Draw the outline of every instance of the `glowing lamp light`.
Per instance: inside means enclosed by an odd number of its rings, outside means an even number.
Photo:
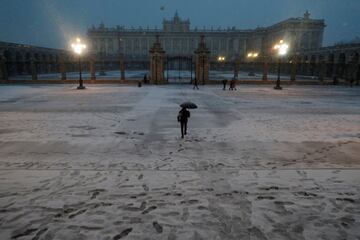
[[[277,44],[274,46],[274,50],[277,50],[279,55],[282,56],[286,55],[288,51],[289,47],[289,45],[282,40],[281,41],[280,39],[279,44]]]
[[[282,87],[280,85],[280,80],[281,62],[281,57],[287,54],[289,47],[289,45],[288,44],[283,41],[285,40],[280,40],[279,43],[274,46],[274,50],[277,51],[278,55],[280,56],[278,64],[278,78],[277,76],[276,86],[273,88],[276,90],[282,90]]]
[[[225,61],[225,57],[223,56],[219,56],[218,59],[218,61]]]
[[[77,89],[85,89],[85,86],[83,85],[82,72],[81,55],[86,48],[86,45],[82,43],[80,38],[77,38],[75,43],[73,43],[72,42],[71,47],[75,54],[77,54],[79,57],[79,87],[78,85]]]
[[[86,45],[82,43],[80,38],[77,38],[75,43],[71,44],[71,48],[72,48],[75,54],[81,55],[83,52],[87,47]]]
[[[251,70],[248,75],[251,76],[255,76],[255,72],[254,74],[255,68],[255,59],[258,57],[259,53],[257,52],[250,52],[247,55],[248,60],[249,58],[249,62],[252,62],[252,66]]]
[[[258,57],[259,53],[255,52],[251,52],[247,54],[247,57],[250,58],[254,58]]]

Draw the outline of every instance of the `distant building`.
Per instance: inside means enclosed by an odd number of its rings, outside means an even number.
[[[298,73],[305,75],[316,76],[323,74],[325,78],[326,77],[339,78],[356,79],[359,83],[360,77],[360,67],[359,63],[360,55],[360,43],[352,43],[352,41],[349,43],[339,43],[335,45],[316,49],[305,50],[296,55],[298,65]]]
[[[42,47],[35,46],[27,44],[23,44],[4,42],[0,41],[0,58],[4,58],[6,62],[7,69],[6,70],[8,75],[23,74],[31,74],[31,62],[34,62],[38,73],[46,73],[57,72],[59,68],[60,58],[65,62],[73,61],[73,56],[71,52],[65,50]]]
[[[211,52],[211,59],[216,60],[219,56],[223,56],[228,60],[232,60],[237,57],[244,59],[248,51],[256,51],[263,55],[269,55],[273,45],[281,39],[289,42],[293,53],[322,47],[323,38],[323,34],[325,26],[324,20],[312,19],[307,11],[302,18],[291,18],[268,27],[261,27],[251,30],[239,30],[234,27],[225,29],[209,27],[200,28],[190,28],[190,19],[182,20],[176,11],[174,18],[170,20],[163,20],[163,25],[162,29],[151,29],[147,27],[130,28],[122,26],[117,26],[113,28],[108,28],[102,23],[97,27],[91,27],[88,31],[88,36],[93,53],[109,60],[117,58],[121,52],[127,60],[148,60],[149,56],[149,51],[155,40],[156,35],[160,35],[161,43],[168,56],[192,56],[200,40],[201,35],[205,36],[206,44]]]
[[[290,44],[289,62],[284,62],[283,70],[290,74],[293,70],[297,75],[318,76],[320,80],[324,78],[343,79],[356,79],[360,82],[360,48],[359,37],[352,41],[339,43],[332,46],[322,47],[325,24],[323,20],[310,19],[310,15],[307,11],[302,18],[291,18],[268,27],[261,27],[251,30],[239,30],[235,28],[220,29],[208,28],[199,29],[190,27],[190,20],[182,20],[177,14],[170,20],[163,20],[163,29],[137,28],[127,28],[120,26],[113,28],[107,28],[104,24],[88,29],[89,47],[89,53],[83,59],[84,69],[90,69],[91,60],[96,71],[126,69],[150,69],[150,58],[149,51],[156,39],[156,35],[160,36],[161,46],[165,51],[166,69],[185,69],[190,71],[195,70],[194,61],[195,63],[194,52],[198,46],[201,34],[205,36],[206,46],[210,51],[210,69],[239,69],[246,68],[247,52],[259,52],[258,66],[262,68],[264,60],[261,56],[273,56],[272,47],[282,38]],[[72,52],[65,50],[40,47],[30,45],[4,42],[0,42],[0,79],[4,79],[8,76],[27,74],[32,74],[35,69],[37,74],[76,70],[77,59]],[[220,55],[226,59],[225,64],[216,61]],[[124,55],[126,61],[120,61],[119,55]],[[270,59],[270,63],[274,63],[274,59]]]

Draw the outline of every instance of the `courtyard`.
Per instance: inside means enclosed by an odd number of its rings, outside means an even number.
[[[360,240],[360,88],[345,86],[285,86],[282,91],[273,90],[272,86],[239,85],[237,91],[223,91],[220,86],[201,86],[197,92],[189,85],[171,85],[138,87],[127,85],[88,85],[86,90],[78,91],[74,85],[0,85],[0,239],[169,239],[243,239],[247,240],[330,239]],[[188,134],[181,140],[179,124],[176,119],[180,103],[192,100],[199,108],[192,110],[188,125]]]

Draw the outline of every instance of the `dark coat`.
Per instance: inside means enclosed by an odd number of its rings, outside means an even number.
[[[179,111],[178,120],[181,122],[187,122],[188,120],[189,117],[190,119],[190,112],[185,108],[184,108]]]

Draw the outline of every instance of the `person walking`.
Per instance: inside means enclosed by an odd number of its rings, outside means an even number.
[[[143,80],[144,84],[147,84],[147,74],[145,74]]]
[[[178,118],[178,122],[180,122],[181,128],[181,138],[184,138],[184,135],[187,135],[187,126],[188,118],[190,118],[190,113],[185,107],[181,107],[183,108],[179,111]]]
[[[228,79],[223,79],[222,84],[223,82],[223,90],[226,90],[227,80]]]
[[[236,87],[236,80],[234,79],[231,80],[232,90],[237,90]]]
[[[229,90],[233,90],[233,80],[231,80],[229,86]]]
[[[195,89],[199,90],[198,83],[197,84],[197,80],[198,79],[194,78],[194,84],[193,88],[195,91]]]

